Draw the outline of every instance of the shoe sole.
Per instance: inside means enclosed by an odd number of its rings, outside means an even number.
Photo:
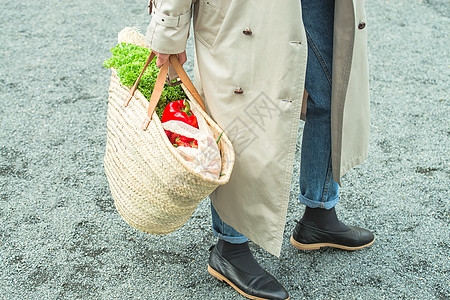
[[[260,300],[269,300],[271,299],[262,298],[250,295],[246,293],[241,290],[236,286],[229,280],[217,271],[210,267],[209,263],[208,265],[208,272],[214,277],[223,282],[224,281],[228,284],[243,296],[249,299]],[[289,300],[290,298],[289,296],[288,298],[284,300]]]
[[[366,247],[371,245],[374,243],[375,239],[374,239],[369,243],[361,246],[355,247],[351,247],[337,244],[329,243],[320,243],[308,244],[304,244],[297,242],[291,235],[290,241],[293,246],[298,249],[303,250],[317,250],[323,247],[331,247],[336,248],[353,251],[355,250],[359,250]]]

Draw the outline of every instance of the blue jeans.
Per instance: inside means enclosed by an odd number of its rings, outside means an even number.
[[[237,244],[246,242],[249,239],[243,235],[235,230],[235,229],[224,222],[221,219],[211,203],[210,202],[211,206],[212,222],[212,226],[213,234],[223,240],[230,243]]]
[[[339,199],[339,186],[333,179],[332,173],[331,150],[331,85],[333,41],[334,8],[335,0],[301,0],[303,19],[308,45],[308,54],[305,87],[309,95],[307,103],[306,121],[303,132],[300,173],[300,203],[312,208],[321,207],[329,210],[336,205]],[[222,221],[211,204],[213,234],[230,243],[243,243],[249,239]]]
[[[309,95],[307,104],[306,121],[303,133],[300,173],[300,202],[312,208],[321,207],[329,210],[336,205],[339,199],[339,185],[333,180],[331,156],[331,85],[333,42],[334,0],[324,0],[318,1],[302,0],[303,19],[308,43],[308,57],[306,74],[305,87]]]

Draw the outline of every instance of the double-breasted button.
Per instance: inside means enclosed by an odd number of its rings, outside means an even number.
[[[358,26],[359,29],[364,29],[366,25],[366,23],[364,22],[360,22]]]
[[[252,35],[252,33],[251,29],[247,28],[244,30],[243,29],[243,34],[248,35]]]
[[[237,87],[234,91],[235,94],[243,94],[243,90],[239,87]]]

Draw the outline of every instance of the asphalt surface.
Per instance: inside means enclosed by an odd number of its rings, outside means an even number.
[[[103,168],[103,158],[106,139],[106,113],[110,71],[102,67],[103,60],[110,56],[109,49],[115,45],[117,32],[126,26],[138,25],[144,31],[149,21],[146,11],[146,1],[29,1],[2,0],[0,8],[0,299],[244,299],[233,290],[206,273],[209,246],[216,242],[211,233],[208,200],[203,201],[185,226],[168,236],[151,236],[133,229],[124,222],[115,210]],[[299,251],[290,246],[288,239],[303,209],[298,203],[298,158],[296,162],[284,243],[280,259],[273,257],[255,245],[250,245],[261,265],[278,278],[294,299],[450,299],[450,207],[449,112],[450,68],[449,53],[450,3],[446,0],[370,0],[366,4],[368,18],[371,107],[370,157],[365,163],[346,175],[337,210],[343,222],[371,229],[376,234],[376,241],[372,247],[355,252],[328,249],[312,252]],[[192,76],[192,41],[189,41],[188,72]],[[297,159],[300,155],[301,132],[300,128]]]

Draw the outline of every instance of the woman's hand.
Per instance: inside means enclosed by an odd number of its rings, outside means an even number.
[[[153,51],[155,52],[157,56],[156,65],[159,68],[161,68],[164,63],[166,63],[170,55],[171,54],[164,54]],[[183,65],[187,60],[186,50],[181,53],[177,54],[177,56],[181,65]]]

